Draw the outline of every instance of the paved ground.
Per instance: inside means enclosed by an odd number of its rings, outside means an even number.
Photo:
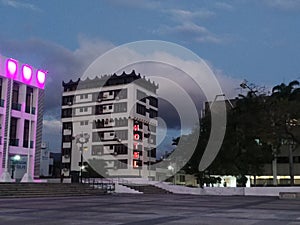
[[[206,196],[174,195],[130,195],[108,195],[96,197],[42,198],[20,199],[0,199],[0,224],[11,225],[30,225],[41,224],[46,225],[53,224],[57,225],[78,224],[88,225],[103,224],[144,225],[164,224],[168,225],[205,224],[236,224],[240,225],[247,224],[263,225],[270,224],[274,225],[289,224],[300,224],[300,200],[281,200],[271,197],[228,197]]]

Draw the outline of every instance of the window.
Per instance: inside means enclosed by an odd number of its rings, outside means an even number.
[[[72,122],[66,122],[64,123],[63,124],[63,129],[66,129],[71,130],[72,128]]]
[[[115,119],[115,127],[129,126],[128,125],[128,119],[126,118],[118,118],[120,119]]]
[[[12,101],[14,103],[18,103],[19,91],[19,84],[18,84],[14,82],[13,85]]]
[[[158,116],[158,115],[157,111],[156,111],[152,109],[150,109],[149,113],[149,117],[152,118],[154,118]]]
[[[93,132],[92,137],[92,141],[95,142],[101,142],[101,141],[104,137],[104,133],[102,132]]]
[[[158,102],[157,98],[153,97],[154,96],[150,96],[148,97],[149,101],[149,104],[152,106],[157,108],[158,106]]]
[[[123,140],[128,140],[128,130],[116,130],[115,133],[116,138]]]
[[[17,138],[17,131],[18,119],[13,117],[11,117],[11,121],[10,132],[10,139],[12,140],[16,140]]]
[[[127,103],[125,102],[121,103],[115,103],[114,106],[114,112],[116,113],[123,112],[127,112]]]
[[[127,159],[122,159],[124,160],[116,160],[114,164],[115,168],[118,169],[127,169],[128,168],[127,161],[128,163]]]
[[[185,176],[184,175],[180,175],[179,178],[180,183],[181,182],[185,182]]]
[[[72,105],[73,104],[74,96],[73,95],[71,96],[63,96],[62,99],[62,105]]]
[[[93,145],[92,148],[92,153],[90,154],[95,155],[102,155],[103,153],[103,145]]]
[[[124,155],[128,154],[128,149],[127,145],[119,144],[118,144],[114,146],[116,147],[115,148],[114,153],[118,155]]]
[[[84,126],[88,125],[88,120],[84,121],[80,121],[80,126]]]
[[[25,120],[24,122],[24,126],[23,141],[23,147],[27,148],[28,147],[29,135],[29,120]]]
[[[88,98],[88,94],[82,94],[78,96],[81,98],[79,99],[87,99]]]
[[[109,109],[111,110],[112,109],[112,105],[109,105]]]
[[[146,103],[146,99],[147,97],[146,93],[143,92],[139,90],[137,90],[137,100],[141,101],[145,103]]]
[[[146,107],[138,103],[137,102],[136,109],[136,113],[141,114],[139,115],[144,115],[145,117],[146,113]]]
[[[93,129],[103,128],[104,126],[104,120],[103,119],[101,120],[97,119],[99,120],[95,120],[93,124]]]
[[[115,90],[115,93],[116,99],[120,99],[118,100],[123,99],[127,99],[127,89],[121,89],[119,90]]]
[[[62,118],[72,117],[72,109],[62,109]]]
[[[86,107],[81,107],[83,108],[79,108],[79,112],[87,112],[88,110],[88,108]]]

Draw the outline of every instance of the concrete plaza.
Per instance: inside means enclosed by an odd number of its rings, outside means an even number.
[[[249,224],[262,225],[270,224],[274,225],[289,224],[300,224],[300,200],[280,200],[275,197],[209,196],[175,195],[154,195],[114,194],[109,195],[82,197],[42,198],[12,198],[0,199],[0,224],[11,225],[32,225],[41,224],[45,225],[56,224],[88,225],[101,224],[146,225],[162,224],[171,225],[183,224],[181,225],[192,224]]]

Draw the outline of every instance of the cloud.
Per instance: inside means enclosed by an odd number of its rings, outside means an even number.
[[[48,70],[45,93],[45,105],[43,139],[48,142],[51,142],[53,147],[59,149],[61,137],[61,128],[60,117],[61,105],[62,81],[77,80],[91,63],[99,56],[106,52],[114,46],[112,43],[96,39],[90,39],[81,35],[78,40],[79,46],[76,50],[72,51],[54,43],[49,42],[36,39],[32,39],[24,41],[15,41],[11,40],[7,41],[0,40],[0,48],[5,56],[16,58],[21,62],[32,64],[34,67]],[[188,127],[181,127],[179,120],[178,114],[172,105],[175,103],[168,99],[174,97],[174,92],[179,93],[179,88],[169,88],[177,84],[188,95],[198,111],[202,106],[202,102],[206,100],[201,89],[185,74],[180,69],[181,65],[187,68],[192,68],[195,72],[198,68],[195,62],[179,58],[166,53],[162,50],[161,52],[152,52],[153,56],[158,62],[162,62],[167,58],[171,59],[174,65],[178,65],[178,69],[167,65],[156,63],[157,64],[145,63],[130,65],[124,68],[119,68],[118,74],[125,69],[128,72],[134,69],[139,73],[148,77],[153,80],[156,75],[170,80],[168,82],[160,83],[159,93],[167,99],[160,101],[159,115],[162,117],[170,129],[178,130],[179,129],[188,129]],[[219,71],[218,76],[221,80],[228,93],[237,85],[235,80],[225,76]],[[140,59],[143,57],[138,53],[132,50],[123,52],[122,63],[124,65],[132,59]],[[112,71],[107,71],[104,65],[94,71],[92,75],[102,75],[108,73],[112,73]],[[176,98],[176,105],[186,101],[183,94],[179,94]],[[109,60],[109,64],[117,64],[119,59],[115,58]],[[208,31],[204,28],[197,28],[200,33],[207,33]],[[186,124],[191,128],[195,124],[192,120]],[[172,85],[170,81],[174,81]]]
[[[134,8],[145,9],[150,10],[159,9],[161,8],[161,4],[159,1],[149,0],[109,0],[108,3],[118,6],[125,7]]]
[[[279,9],[280,10],[289,11],[300,10],[300,1],[298,0],[264,0],[265,3],[269,6],[273,8]]]
[[[191,23],[187,23],[172,27],[168,26],[166,26],[159,28],[158,32],[164,35],[175,35],[182,40],[191,40],[200,43],[208,43],[219,44],[224,43],[227,39],[218,36],[209,31],[206,27],[197,25],[197,24],[190,22]]]
[[[216,2],[214,5],[215,8],[228,11],[232,11],[234,8],[232,5],[224,2]]]
[[[214,12],[207,9],[201,9],[194,11],[179,9],[168,9],[170,10],[165,10],[166,13],[168,13],[174,18],[179,21],[190,21],[196,19],[200,19],[209,18],[213,16],[215,16],[215,14]]]
[[[29,3],[20,2],[15,0],[1,0],[1,2],[3,5],[12,7],[18,9],[16,8],[21,8],[30,10],[39,12],[43,11],[41,9],[34,5]]]
[[[89,41],[84,37],[79,37],[79,47],[75,51],[71,51],[62,46],[49,42],[38,39],[30,39],[25,41],[1,40],[0,47],[3,55],[16,58],[22,62],[31,64],[35,67],[44,69],[48,71],[45,92],[45,106],[47,110],[51,111],[56,109],[59,105],[61,101],[61,94],[62,80],[67,81],[71,79],[76,79],[81,76],[87,66],[97,57],[114,46],[110,43],[94,39]]]

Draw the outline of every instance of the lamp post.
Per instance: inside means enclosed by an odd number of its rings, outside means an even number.
[[[175,185],[176,184],[175,175],[175,171],[174,173],[175,168],[171,165],[169,165],[168,168],[169,171],[171,171],[171,173],[173,176],[173,184]]]
[[[79,150],[80,152],[80,163],[81,161],[80,170],[80,183],[82,183],[82,174],[84,166],[83,165],[83,148],[84,144],[85,144],[89,141],[90,135],[87,133],[82,133],[84,132],[80,133],[82,134],[76,135],[75,140],[76,138],[76,143],[81,145]]]
[[[12,173],[11,178],[14,179],[15,165],[16,165],[18,161],[20,161],[21,158],[20,155],[14,155],[16,156],[12,157],[12,167],[11,165],[12,169]]]

